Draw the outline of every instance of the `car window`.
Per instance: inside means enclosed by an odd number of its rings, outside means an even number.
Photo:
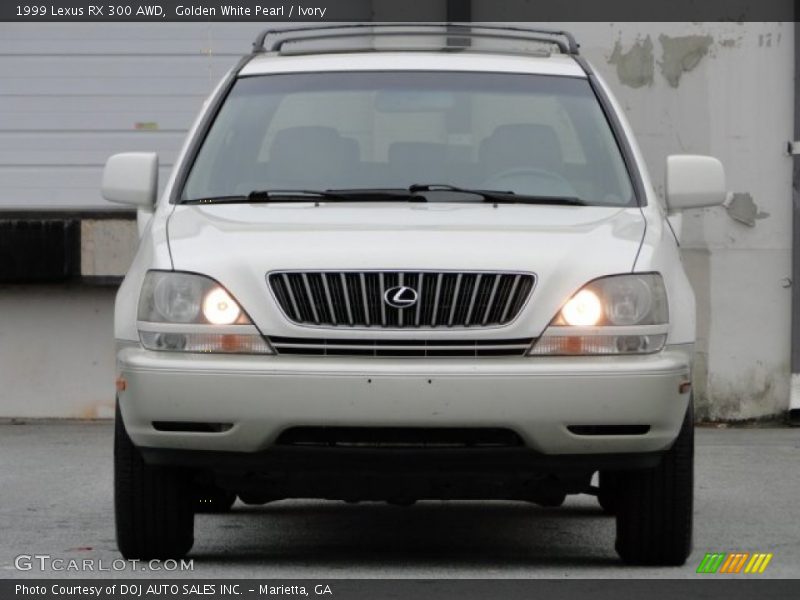
[[[287,74],[248,77],[237,81],[207,134],[188,177],[182,198],[189,199],[245,194],[254,190],[290,189],[406,188],[417,183],[439,183],[471,188],[510,191],[523,194],[577,197],[589,204],[631,205],[634,201],[631,183],[611,129],[586,79],[538,75],[448,72],[352,72]]]

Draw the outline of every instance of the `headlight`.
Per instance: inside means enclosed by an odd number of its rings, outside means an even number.
[[[603,305],[595,292],[587,289],[583,289],[570,299],[564,306],[561,311],[561,315],[563,319],[568,325],[577,326],[590,326],[597,325],[600,321],[603,315]]]
[[[203,316],[211,323],[217,325],[226,325],[231,324],[237,321],[241,314],[241,310],[238,305],[224,289],[220,288],[215,288],[206,294],[203,304]]]
[[[138,308],[138,317],[139,321],[174,323],[209,324],[252,324],[227,291],[215,281],[207,277],[190,273],[159,271],[149,271],[143,285]]]
[[[188,323],[196,322],[199,315],[200,302],[206,282],[201,278],[193,275],[178,273],[171,274],[165,273],[150,273],[145,284],[146,292],[140,297],[139,318],[145,320]],[[150,298],[153,302],[145,303],[141,302]],[[152,290],[148,289],[148,282],[152,286]]]
[[[662,349],[666,341],[668,326],[668,314],[667,299],[662,277],[658,273],[620,275],[601,278],[589,283],[567,300],[557,315],[530,351],[530,355],[587,355],[652,353]]]
[[[661,277],[656,275],[649,275],[615,277],[601,280],[597,283],[606,301],[606,319],[610,324],[623,326],[648,324],[661,324],[667,322],[666,298]]]
[[[150,350],[216,353],[243,353],[270,354],[272,350],[233,297],[217,282],[205,276],[189,273],[161,271],[149,271],[145,278],[138,306],[138,327],[142,344]]]

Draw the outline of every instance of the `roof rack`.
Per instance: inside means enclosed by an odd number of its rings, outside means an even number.
[[[542,42],[556,45],[563,54],[579,55],[579,45],[571,33],[561,30],[531,28],[515,26],[500,26],[444,22],[442,23],[366,23],[300,27],[279,29],[268,29],[259,34],[253,44],[253,53],[275,52],[280,53],[285,44],[303,41],[311,41],[369,36],[407,36],[411,35],[434,36],[445,35],[461,39],[468,38],[495,39]],[[271,36],[276,37],[267,48],[266,41]]]

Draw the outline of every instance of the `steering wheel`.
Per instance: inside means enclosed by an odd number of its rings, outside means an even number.
[[[481,185],[487,189],[505,189],[509,187],[510,181],[516,178],[521,180],[522,185],[510,186],[516,191],[523,193],[530,187],[524,184],[533,178],[545,181],[544,189],[550,192],[549,188],[554,188],[555,191],[546,195],[571,196],[577,195],[573,187],[562,175],[547,170],[530,167],[515,167],[504,170],[489,177]],[[542,194],[541,186],[533,185],[530,193]]]

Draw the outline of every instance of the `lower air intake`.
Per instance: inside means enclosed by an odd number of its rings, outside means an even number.
[[[566,428],[575,435],[587,436],[622,435],[643,435],[649,432],[651,426],[647,425],[573,425]]]
[[[155,421],[151,423],[156,431],[171,432],[211,433],[222,433],[228,431],[233,427],[233,423],[203,422],[190,422],[168,421]]]
[[[371,448],[498,448],[519,447],[524,445],[519,435],[509,429],[499,428],[384,428],[362,427],[295,427],[284,431],[277,440],[277,444],[283,446]]]

